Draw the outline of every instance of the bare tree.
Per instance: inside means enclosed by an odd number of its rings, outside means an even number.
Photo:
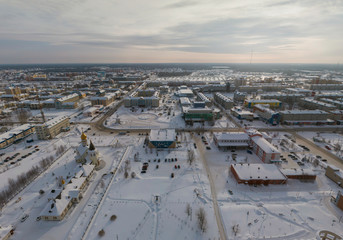
[[[198,225],[200,229],[203,233],[207,231],[207,221],[206,214],[203,208],[201,207],[198,211],[196,215],[197,215],[198,223]]]
[[[27,123],[28,119],[32,116],[31,111],[26,109],[21,108],[21,110],[20,108],[17,112],[17,117],[18,121],[22,124]]]
[[[190,217],[192,213],[192,209],[189,203],[187,203],[185,213],[186,211],[187,216]]]
[[[195,155],[193,150],[188,150],[187,157],[187,161],[191,167],[191,165],[192,165],[195,159]]]
[[[239,224],[236,224],[232,226],[232,231],[234,234],[235,237],[238,233],[239,231]]]

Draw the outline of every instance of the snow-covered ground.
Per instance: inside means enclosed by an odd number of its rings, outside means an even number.
[[[317,179],[314,183],[290,180],[284,185],[279,185],[259,186],[255,187],[237,183],[233,176],[229,171],[229,167],[232,162],[226,155],[232,154],[228,153],[219,152],[210,140],[211,150],[206,152],[205,156],[207,160],[216,184],[218,200],[227,236],[230,239],[314,239],[317,231],[325,229],[330,230],[343,236],[343,212],[336,207],[330,200],[331,196],[334,196],[340,188],[325,176],[324,171],[321,167],[314,168],[310,163],[306,163],[303,167],[312,169],[318,174]],[[255,154],[251,155],[243,151],[236,151],[237,156],[247,156],[247,161],[251,163],[261,162]],[[238,231],[235,237],[233,227],[238,225]],[[281,167],[285,167],[283,163]]]
[[[130,173],[134,172],[138,175],[134,178],[124,179],[123,170],[118,172],[100,209],[90,229],[86,239],[100,239],[98,233],[102,228],[105,232],[105,237],[118,237],[118,239],[197,239],[201,238],[208,239],[218,239],[218,232],[210,197],[210,193],[208,180],[202,169],[202,165],[199,161],[191,168],[186,161],[188,148],[183,143],[183,146],[174,150],[159,151],[157,156],[156,151],[144,150],[143,145],[144,137],[140,137],[135,145],[129,158],[131,169]],[[207,214],[208,228],[205,234],[200,232],[197,223],[196,214],[199,208],[203,208]],[[146,173],[141,173],[141,169],[144,161],[150,164]],[[185,211],[188,203],[192,209],[192,217],[188,216]],[[117,215],[115,222],[110,220],[111,215]],[[134,159],[133,155],[138,152],[137,163]],[[180,169],[175,169],[175,165],[180,165]],[[171,178],[171,173],[175,174],[174,178]],[[200,194],[196,196],[195,189]],[[170,162],[177,157],[177,161]]]

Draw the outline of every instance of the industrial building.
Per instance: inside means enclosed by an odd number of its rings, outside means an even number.
[[[252,185],[258,185],[265,184],[263,185],[276,184],[284,184],[287,182],[287,178],[279,171],[278,167],[273,164],[255,164],[248,163],[244,164],[231,164],[230,169],[237,182]]]
[[[224,95],[220,93],[215,93],[214,96],[214,100],[226,110],[231,109],[233,106],[233,100]]]
[[[177,139],[175,130],[173,129],[153,129],[150,131],[149,138],[149,147],[152,148],[175,148]]]
[[[248,147],[250,139],[248,134],[244,132],[232,132],[228,133],[215,133],[213,134],[213,138],[214,142],[218,148],[219,149],[223,150],[232,149],[243,149]]]
[[[6,148],[12,144],[17,142],[34,133],[35,132],[35,128],[33,125],[27,124],[25,124],[20,126],[6,132],[0,135],[0,149]]]
[[[45,123],[36,125],[36,132],[38,139],[44,140],[53,138],[61,132],[64,131],[68,130],[70,126],[69,117],[64,116],[60,116],[46,122]]]
[[[279,124],[280,120],[280,114],[269,108],[269,105],[256,104],[258,105],[254,105],[254,113],[255,113],[259,116],[261,120],[268,122],[270,124],[275,125]]]

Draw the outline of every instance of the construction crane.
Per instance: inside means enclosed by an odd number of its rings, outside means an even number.
[[[38,101],[40,111],[42,118],[44,124],[46,121],[42,108],[42,107],[39,96],[38,97],[38,92],[36,96],[36,97]]]

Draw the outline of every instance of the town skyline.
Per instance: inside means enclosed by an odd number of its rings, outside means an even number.
[[[160,2],[151,0],[143,3],[138,1],[122,2],[63,1],[51,2],[38,0],[31,3],[23,3],[18,1],[2,2],[0,12],[0,52],[0,64],[55,63],[221,63],[317,63],[334,64],[341,63],[343,48],[340,43],[343,34],[341,28],[343,21],[342,11],[343,5],[336,1],[303,1],[299,2],[285,1],[249,1],[242,3],[238,1],[168,1]]]

